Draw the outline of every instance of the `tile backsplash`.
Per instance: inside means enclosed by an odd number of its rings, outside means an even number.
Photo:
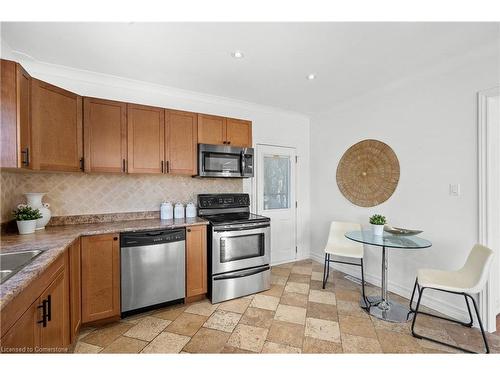
[[[18,172],[2,171],[0,175],[1,187],[1,223],[12,220],[11,211],[19,203],[25,203],[24,192],[45,192],[44,202],[49,203],[53,216],[59,216],[93,214],[145,211],[158,211],[160,203],[165,200],[173,202],[196,202],[196,195],[202,193],[220,193],[241,192],[243,187],[242,179],[204,179],[180,176],[150,175],[116,175],[100,174],[66,173]]]

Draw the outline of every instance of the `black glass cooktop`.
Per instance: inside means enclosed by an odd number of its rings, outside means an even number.
[[[257,222],[267,222],[271,220],[266,217],[246,212],[240,212],[238,213],[229,213],[201,216],[212,224],[231,223],[236,223]]]

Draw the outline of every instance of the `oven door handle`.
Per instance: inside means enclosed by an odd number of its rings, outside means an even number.
[[[244,231],[248,231],[256,229],[269,228],[270,228],[270,224],[271,223],[267,222],[266,223],[258,224],[251,226],[234,226],[236,227],[220,226],[221,227],[214,226],[213,229],[214,232],[223,232]]]
[[[259,269],[254,269],[242,271],[234,272],[227,274],[219,276],[216,276],[212,279],[217,280],[223,280],[239,278],[245,277],[257,274],[265,271],[270,270],[270,266],[266,266],[262,267],[257,268]]]

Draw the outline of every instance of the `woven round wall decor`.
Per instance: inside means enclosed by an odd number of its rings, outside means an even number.
[[[400,173],[400,168],[398,159],[391,147],[384,143],[376,140],[369,139],[358,142],[349,148],[342,157],[338,165],[336,174],[337,184],[342,194],[355,205],[363,207],[372,207],[380,204],[386,201],[394,192],[398,184]]]

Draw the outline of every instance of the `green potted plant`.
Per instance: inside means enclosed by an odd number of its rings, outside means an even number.
[[[372,228],[373,234],[376,236],[383,236],[384,225],[386,224],[386,220],[385,216],[377,214],[376,214],[372,216],[371,216],[369,220],[370,223]]]
[[[34,233],[35,231],[37,219],[43,218],[40,212],[38,209],[34,209],[30,206],[25,204],[19,204],[16,210],[13,211],[13,214],[16,220],[19,234],[27,234]]]

